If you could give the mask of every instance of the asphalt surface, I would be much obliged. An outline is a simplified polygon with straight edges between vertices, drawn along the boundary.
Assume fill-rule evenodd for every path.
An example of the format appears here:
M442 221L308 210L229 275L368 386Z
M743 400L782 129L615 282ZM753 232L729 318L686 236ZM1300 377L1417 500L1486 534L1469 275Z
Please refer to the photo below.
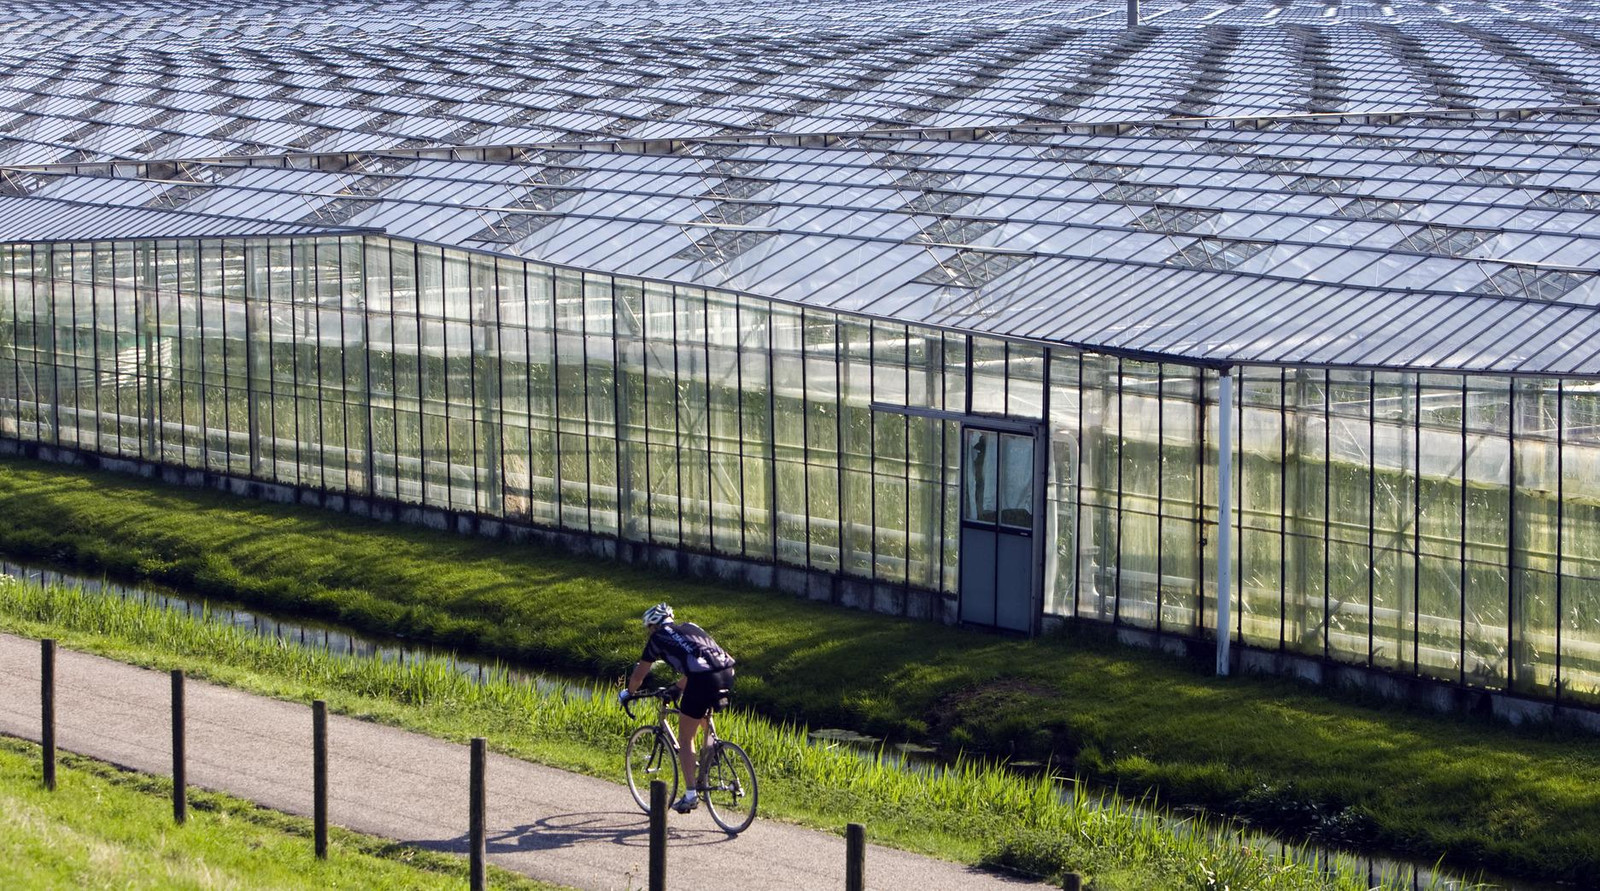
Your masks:
M644 888L648 877L647 821L624 786L490 753L487 767L489 862L546 881L587 889ZM330 822L427 849L466 853L469 755L466 746L342 716L329 715ZM311 815L312 727L310 705L276 700L191 680L186 683L187 777L191 785L224 792L282 811ZM170 675L82 653L57 650L57 747L138 771L171 776ZM787 891L843 887L845 856L843 837L761 819L739 837L728 837L702 809L687 815L669 815L668 887L707 891ZM869 888L926 891L1040 888L1044 887L893 849L869 846L866 871ZM0 633L0 733L37 741L40 737L40 643Z

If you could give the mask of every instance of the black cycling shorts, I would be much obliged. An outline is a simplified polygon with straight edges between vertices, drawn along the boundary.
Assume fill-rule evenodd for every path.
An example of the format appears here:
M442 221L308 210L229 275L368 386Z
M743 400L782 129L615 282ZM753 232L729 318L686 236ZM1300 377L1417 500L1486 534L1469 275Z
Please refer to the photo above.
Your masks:
M693 719L704 719L710 710L728 708L728 696L734 680L734 669L729 668L719 671L690 674L679 706L681 713Z

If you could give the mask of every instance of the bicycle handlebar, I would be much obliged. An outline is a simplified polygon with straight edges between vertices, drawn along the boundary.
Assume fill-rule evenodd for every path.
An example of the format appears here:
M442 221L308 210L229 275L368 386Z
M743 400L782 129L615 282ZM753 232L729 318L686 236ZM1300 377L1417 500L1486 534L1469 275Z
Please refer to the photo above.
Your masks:
M623 702L623 709L630 719L634 718L632 707L633 702L643 699L656 698L666 700L672 699L679 695L680 691L674 684L653 689L638 691Z

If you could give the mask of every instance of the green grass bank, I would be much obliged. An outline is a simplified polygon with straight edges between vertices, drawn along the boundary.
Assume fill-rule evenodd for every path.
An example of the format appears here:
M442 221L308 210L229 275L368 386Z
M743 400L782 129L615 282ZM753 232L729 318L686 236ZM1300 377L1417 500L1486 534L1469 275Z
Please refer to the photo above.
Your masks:
M58 760L57 789L49 793L40 785L39 746L0 736L0 887L19 889L117 888L122 889L357 889L376 888L454 891L466 885L468 868L465 859L416 849L338 829L330 829L329 859L320 862L313 855L311 822L205 790L190 790L189 820L181 827L172 824L170 780L123 771L104 763L63 753ZM493 887L523 891L559 891L554 887L491 866Z
M1192 821L1171 826L1146 818L1126 801L1041 777L1021 778L970 760L930 776L872 762L846 749L809 745L802 730L738 710L722 715L719 731L746 747L762 773L762 814L836 830L849 820L865 822L875 840L958 860L1004 865L1056 877L1068 869L1087 875L1092 891L1136 891L1225 887L1285 891L1319 888L1353 891L1370 888L1365 875L1354 869L1323 875L1304 853L1297 864L1266 854L1248 839ZM621 774L621 742L639 719L630 719L604 694L592 698L545 693L498 673L477 684L439 659L398 664L371 657L340 656L259 637L225 623L138 603L0 579L0 629L41 636L48 634L69 645L155 668L183 667L189 674L292 700L322 698L339 710L455 740L486 732L494 747L514 755L618 780Z
M1167 804L1199 804L1314 838L1369 846L1470 869L1481 867L1525 877L1600 884L1600 748L1592 738L1553 728L1520 730L1363 702L1278 679L1210 677L1209 666L1194 666L1075 633L1026 642L805 603L776 593L734 589L511 545L149 483L135 478L12 460L0 464L0 549L13 555L161 582L191 591L605 678L619 676L641 645L636 616L661 598L713 631L741 660L738 701L772 719L851 727L878 735L933 741L944 747L1057 762L1135 793L1153 791Z

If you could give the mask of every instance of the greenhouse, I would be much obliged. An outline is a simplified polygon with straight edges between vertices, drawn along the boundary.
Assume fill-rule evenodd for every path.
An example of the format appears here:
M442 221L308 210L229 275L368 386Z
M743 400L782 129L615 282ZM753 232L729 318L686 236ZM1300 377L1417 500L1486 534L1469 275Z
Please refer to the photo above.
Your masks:
M294 6L87 4L49 15L5 2L0 45L0 443L6 451L133 469L217 487L537 541L896 614L1029 634L1074 621L1172 641L1218 641L1219 671L1241 652L1280 654L1564 703L1600 704L1600 23L1577 4L1147 3L1137 15L1122 2L700 5L693 14L648 4L419 3Z

